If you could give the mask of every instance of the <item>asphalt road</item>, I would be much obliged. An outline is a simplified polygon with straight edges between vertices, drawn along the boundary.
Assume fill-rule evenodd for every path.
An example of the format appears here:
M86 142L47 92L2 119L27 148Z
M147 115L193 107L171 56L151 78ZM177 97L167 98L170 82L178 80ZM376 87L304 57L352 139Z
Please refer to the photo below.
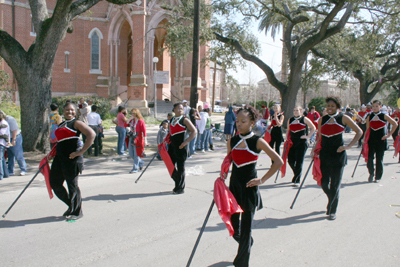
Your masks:
M79 179L83 200L84 218L75 222L66 222L62 216L67 207L56 198L49 200L42 175L37 178L4 220L0 219L0 266L185 266L212 200L213 183L217 177L225 152L224 142L218 142L216 151L197 155L187 161L187 176L185 194L172 196L173 182L161 161L154 161L138 184L133 183L139 174L128 174L133 161L126 159L87 162L85 172ZM325 213L327 198L309 175L293 210L289 209L297 190L290 184L292 172L288 166L287 176L274 184L274 176L261 186L264 208L256 212L253 228L254 245L251 252L250 266L400 266L400 219L394 215L400 211L400 207L388 207L392 204L400 205L400 174L398 160L392 159L393 148L384 155L384 175L381 183L367 183L368 174L364 161L360 164L354 179L350 177L361 149L354 148L348 151L349 161L344 173L336 222L327 220ZM218 267L231 266L237 250L237 244L230 236L214 207L204 235L201 240L191 266L209 266ZM32 170L27 177L15 176L0 182L0 211L2 215L33 175ZM270 159L262 152L257 165L258 172L261 176L270 166ZM303 169L308 167L310 160L308 154ZM203 171L202 175L193 175L197 171ZM352 135L345 135L348 143Z

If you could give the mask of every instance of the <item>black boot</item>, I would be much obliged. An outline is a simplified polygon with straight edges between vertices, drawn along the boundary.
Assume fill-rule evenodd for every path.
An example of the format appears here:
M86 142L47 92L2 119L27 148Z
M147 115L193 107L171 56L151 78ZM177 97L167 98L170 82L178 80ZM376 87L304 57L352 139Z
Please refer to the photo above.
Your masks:
M210 150L214 151L214 148L212 144L210 144L209 148L210 146Z

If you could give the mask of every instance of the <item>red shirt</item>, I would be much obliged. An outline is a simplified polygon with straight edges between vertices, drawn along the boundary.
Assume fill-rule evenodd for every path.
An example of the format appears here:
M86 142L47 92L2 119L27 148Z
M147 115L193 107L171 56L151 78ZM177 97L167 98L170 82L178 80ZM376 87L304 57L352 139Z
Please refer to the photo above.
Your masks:
M321 117L319 113L315 111L316 112L311 113L310 111L307 115L307 118L311 120L318 130L318 119Z

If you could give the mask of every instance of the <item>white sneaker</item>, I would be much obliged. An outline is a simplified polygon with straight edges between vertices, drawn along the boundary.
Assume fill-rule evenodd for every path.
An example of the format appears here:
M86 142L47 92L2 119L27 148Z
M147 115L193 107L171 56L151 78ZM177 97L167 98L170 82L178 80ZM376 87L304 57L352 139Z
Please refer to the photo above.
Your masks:
M199 152L204 153L205 153L205 150L202 150Z
M26 172L22 171L20 173L21 176L25 176L26 174Z
M193 156L189 156L188 159L191 159L192 157Z

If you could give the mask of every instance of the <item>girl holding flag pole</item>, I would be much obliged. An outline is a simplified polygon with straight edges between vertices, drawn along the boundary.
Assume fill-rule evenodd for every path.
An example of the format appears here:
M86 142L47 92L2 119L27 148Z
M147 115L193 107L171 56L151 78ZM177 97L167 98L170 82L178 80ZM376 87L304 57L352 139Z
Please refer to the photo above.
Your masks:
M228 153L232 153L233 166L231 175L229 188L243 211L240 220L240 214L236 213L231 216L231 220L234 231L233 237L239 244L238 252L233 264L242 267L249 266L250 249L253 242L251 235L251 226L256 208L258 209L262 208L262 202L258 187L273 175L283 164L282 160L278 154L270 147L266 141L254 134L251 130L255 123L257 116L257 112L251 105L238 110L236 124L239 134L231 138L227 143ZM260 151L264 151L273 161L273 165L265 175L261 178L257 178L256 164Z
M92 144L95 137L95 133L89 126L82 122L75 119L76 113L76 108L74 104L69 101L63 108L64 120L55 131L55 135L57 139L56 150L56 154L51 167L50 176L50 185L57 197L65 203L68 207L67 211L62 215L68 220L75 220L80 218L83 216L82 209L82 200L80 190L78 186L78 178L79 174L82 170L83 160L82 155ZM82 132L86 137L86 141L81 149L79 145L79 137ZM68 193L63 184L65 180L68 187Z
M294 108L293 113L294 117L290 118L287 123L288 134L287 135L287 141L285 142L286 150L283 156L286 165L286 157L294 175L292 181L293 185L297 186L300 184L300 180L304 159L304 157L308 147L308 142L306 141L312 137L315 131L315 127L312 121L306 117L302 116L302 107L298 106ZM308 135L306 134L307 126L308 126L309 131ZM282 171L282 177L285 175L284 171ZM289 149L289 145L290 141L292 144Z
M335 96L328 96L325 100L327 104L326 109L328 114L324 116L319 120L317 145L311 154L314 158L314 165L313 174L318 183L322 188L328 198L327 213L329 220L336 220L336 212L338 204L339 193L344 167L347 163L347 159L346 150L350 149L359 139L362 135L362 131L354 122L351 118L345 115L340 112L341 104L340 98ZM344 146L343 133L346 126L349 126L356 134L349 145Z
M387 139L396 131L397 125L396 121L389 116L380 112L381 104L380 100L374 100L372 106L372 111L369 115L366 122L366 127L367 131L364 138L363 155L367 162L369 174L368 182L373 182L375 175L375 182L380 182L383 174L383 159L385 150L387 150ZM393 126L390 133L386 134L387 132L387 121ZM375 173L374 163L373 161L376 156L376 171Z

